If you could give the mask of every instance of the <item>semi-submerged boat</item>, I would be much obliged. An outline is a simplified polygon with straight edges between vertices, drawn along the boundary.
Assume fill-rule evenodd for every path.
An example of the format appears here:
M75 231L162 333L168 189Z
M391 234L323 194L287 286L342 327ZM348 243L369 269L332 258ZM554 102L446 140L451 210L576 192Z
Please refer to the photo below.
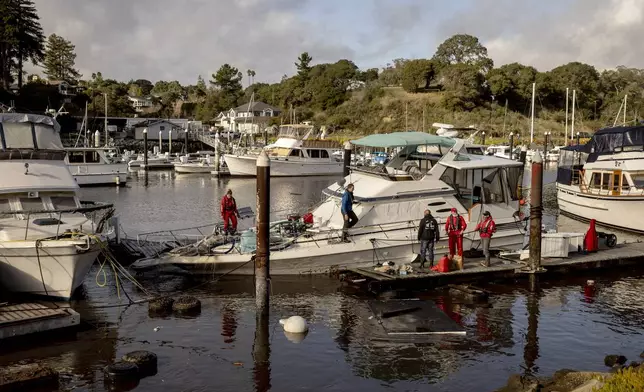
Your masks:
M278 275L327 273L342 268L374 265L379 262L409 263L419 250L417 239L418 224L425 209L430 209L439 223L444 224L452 208L456 208L469 225L464 235L465 250L480 247L480 237L472 230L481 219L484 211L490 211L498 226L491 246L497 249L514 250L522 247L525 229L520 213L518 192L523 166L520 162L482 155L480 149L469 154L467 141L416 132L402 132L389 134L371 135L353 142L355 146L395 149L392 159L386 165L376 168L353 168L348 176L323 190L325 198L305 219L295 217L271 223L271 245L270 266L272 274ZM188 256L184 249L166 254L154 261L155 266L171 264L182 268L212 273L253 274L253 265L250 261L255 251L256 232L252 229L242 233L238 241L224 243L213 241L210 249ZM349 183L354 183L354 211L360 220L349 232L349 243L340 241L343 223L340 207L342 195ZM436 248L437 255L444 251L447 240L444 231ZM152 260L144 260L143 264L150 266Z
M557 178L557 199L561 213L585 221L593 219L602 225L644 234L644 211L641 206L644 199L644 125L615 127L598 130L586 144L560 148Z
M3 174L0 183L0 285L5 290L18 293L69 299L76 288L80 286L101 249L101 243L107 238L109 227L107 221L113 212L112 205L80 201L78 193L79 187L65 162L66 152L63 148L59 134L60 127L54 118L40 115L11 113L0 113L0 170Z
M271 176L316 176L341 174L343 170L342 163L334 154L339 148L338 144L332 141L315 139L316 130L311 125L282 125L275 143L267 145L263 149L269 156L271 160ZM258 155L241 150L233 154L225 154L224 158L231 176L256 176L256 161Z

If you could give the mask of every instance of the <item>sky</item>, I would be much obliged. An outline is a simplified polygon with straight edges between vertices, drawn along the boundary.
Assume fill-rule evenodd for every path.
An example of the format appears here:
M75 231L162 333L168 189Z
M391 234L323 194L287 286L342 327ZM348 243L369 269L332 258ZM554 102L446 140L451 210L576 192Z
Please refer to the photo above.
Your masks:
M285 74L292 75L295 71L294 63L301 52L308 51L314 63L333 62L344 58L352 60L362 69L385 66L396 58L431 58L439 44L454 34L463 33L479 37L497 66L514 62L531 65L542 71L573 61L587 62L602 70L620 65L644 68L644 45L638 44L644 32L644 0L108 0L35 0L45 34L57 33L76 45L76 66L86 79L99 70L103 77L126 81L132 79L177 80L183 84L194 84L200 74L207 80L224 62L235 66L246 75L246 69L256 70L255 81L276 82Z

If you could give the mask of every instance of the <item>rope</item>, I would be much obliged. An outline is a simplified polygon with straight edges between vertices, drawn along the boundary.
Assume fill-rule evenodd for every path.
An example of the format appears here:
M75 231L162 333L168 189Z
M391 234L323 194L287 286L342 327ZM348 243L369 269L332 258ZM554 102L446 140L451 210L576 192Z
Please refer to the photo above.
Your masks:
M37 239L35 243L35 247L37 259L39 267L39 270L44 291L46 296L50 296L49 295L44 279L43 271L42 270L42 266L40 258L39 248L42 240L38 239Z

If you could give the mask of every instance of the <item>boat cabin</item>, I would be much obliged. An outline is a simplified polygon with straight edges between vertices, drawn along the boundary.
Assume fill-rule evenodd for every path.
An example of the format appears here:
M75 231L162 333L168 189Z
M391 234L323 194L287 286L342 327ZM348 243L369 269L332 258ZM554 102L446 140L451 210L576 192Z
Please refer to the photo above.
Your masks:
M67 148L67 161L70 165L87 164L106 164L119 163L122 161L117 149L113 148L100 148L82 147L78 148Z

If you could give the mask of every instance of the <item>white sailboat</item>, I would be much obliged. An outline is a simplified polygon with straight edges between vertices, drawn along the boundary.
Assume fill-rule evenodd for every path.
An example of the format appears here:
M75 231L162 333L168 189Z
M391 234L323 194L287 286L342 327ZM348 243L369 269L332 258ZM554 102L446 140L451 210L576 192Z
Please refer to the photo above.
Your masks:
M58 123L51 117L27 114L7 113L0 115L0 168L3 174L0 183L0 284L4 289L14 292L69 299L76 288L81 285L100 250L100 243L108 235L106 222L113 210L110 204L80 202L78 194L78 186L65 162L66 153L60 140Z
M480 237L471 229L480 221L484 210L490 211L498 226L492 246L498 249L518 249L523 245L524 229L520 216L517 192L523 165L515 161L482 155L480 150L469 154L467 141L437 136L419 132L401 132L389 134L371 135L353 142L355 146L398 149L397 154L382 168L352 168L352 173L341 181L329 186L323 193L326 199L312 211L312 224L308 225L292 220L273 222L271 226L271 275L282 275L327 273L336 269L374 265L378 262L389 261L407 264L418 249L416 238L418 222L428 207L440 223L444 223L452 208L456 208L465 218L470 229L464 234L464 249L477 248L480 244ZM240 242L215 245L208 254L188 255L177 252L167 254L154 261L148 260L141 263L147 266L169 264L188 269L218 273L253 274L253 265L249 261L254 253L255 233L250 230L242 233ZM350 243L340 242L343 220L340 211L340 203L345 187L349 183L355 184L354 199L357 204L353 209L360 221L349 232ZM441 240L437 246L437 255L446 245L446 233L441 233Z

